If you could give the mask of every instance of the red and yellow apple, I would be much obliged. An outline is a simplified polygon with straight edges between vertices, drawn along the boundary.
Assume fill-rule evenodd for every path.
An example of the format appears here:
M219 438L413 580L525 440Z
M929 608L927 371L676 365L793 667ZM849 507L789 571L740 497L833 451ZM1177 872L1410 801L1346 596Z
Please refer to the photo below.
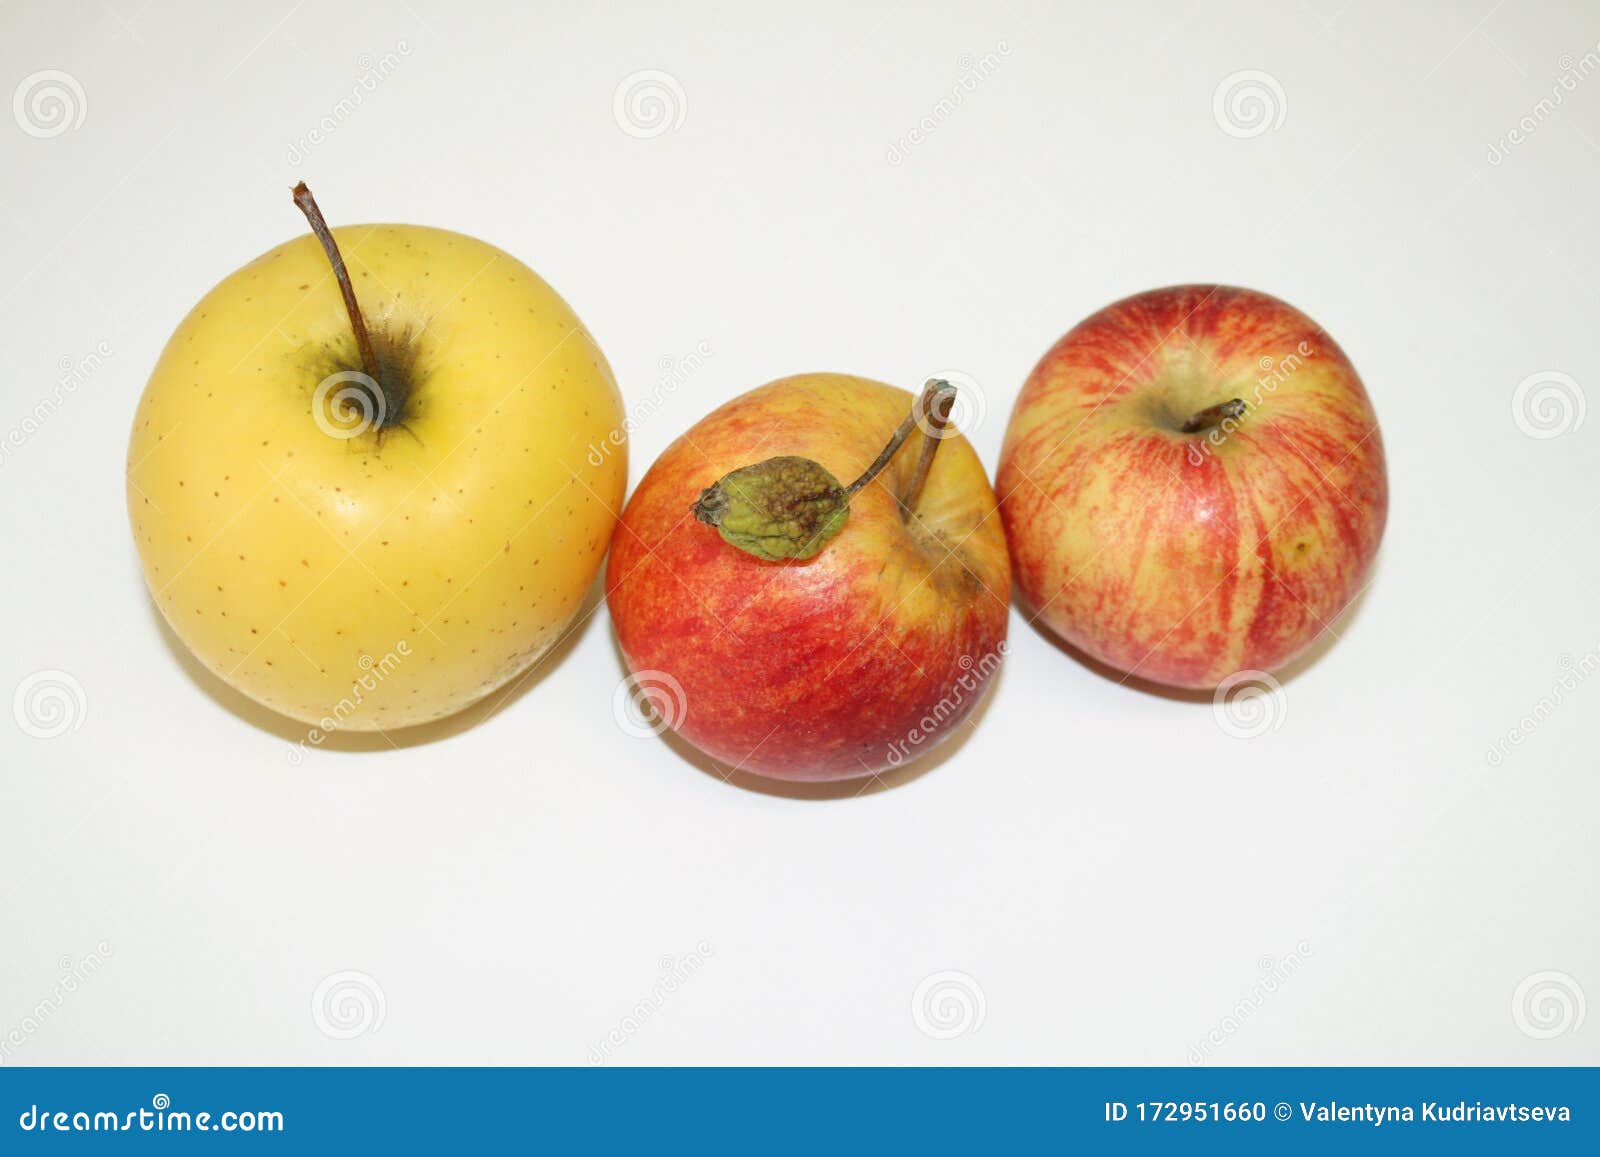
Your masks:
M1047 352L1027 380L1009 422L997 483L1019 591L1039 621L1082 652L1128 675L1182 688L1212 688L1236 672L1279 670L1303 652L1361 590L1379 546L1388 509L1385 461L1376 416L1360 379L1340 346L1307 315L1267 294L1225 286L1191 285L1149 291L1114 303L1080 323Z
M949 736L974 707L1005 650L1010 578L1004 535L986 473L967 440L952 428L921 420L883 470L849 497L847 512L831 505L821 516L823 541L790 542L790 557L753 531L707 513L721 487L760 459L782 471L768 477L802 489L788 494L795 510L868 470L915 401L907 391L858 377L816 373L785 378L740 396L697 423L654 462L625 509L613 538L605 585L618 640L635 679L673 687L669 723L687 740L728 767L779 779L818 781L859 777L905 763ZM818 490L802 492L814 477L824 480ZM923 482L918 465L932 453Z

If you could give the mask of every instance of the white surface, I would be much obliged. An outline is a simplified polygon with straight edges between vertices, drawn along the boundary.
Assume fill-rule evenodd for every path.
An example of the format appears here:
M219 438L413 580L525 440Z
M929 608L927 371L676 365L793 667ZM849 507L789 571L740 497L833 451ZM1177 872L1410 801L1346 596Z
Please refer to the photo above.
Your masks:
M0 459L0 692L45 669L70 672L86 696L77 730L38 740L0 717L0 1041L56 990L63 959L108 954L1 1062L583 1062L663 976L662 958L711 952L611 1054L617 1062L1181 1063L1244 1000L1249 1013L1208 1062L1600 1063L1600 1012L1552 1003L1513 1016L1519 983L1550 970L1567 996L1600 1000L1598 678L1579 684L1498 768L1486 752L1600 644L1600 412L1560 437L1530 438L1513 418L1518 382L1560 370L1600 409L1596 344L1600 71L1576 74L1600 41L1594 5L1258 3L1250 6L828 3L789 9L479 5L147 5L113 0L0 7L0 96L45 68L68 72L83 90L83 123L41 140L0 114L0 428L15 429L54 389L62 361L110 351L48 419ZM1080 317L1126 292L1186 280L1219 280L1273 291L1309 311L1345 345L1375 398L1389 454L1393 508L1375 583L1317 660L1285 682L1281 727L1249 741L1224 734L1210 707L1120 686L1067 657L1014 614L1008 665L976 727L921 776L836 800L799 799L723 783L660 740L629 738L611 716L620 667L603 606L535 683L497 714L418 746L285 760L298 729L247 709L178 662L142 589L123 510L123 450L138 392L170 330L205 290L239 264L303 229L286 189L303 176L336 222L415 221L476 233L528 261L564 294L601 341L631 405L651 395L664 358L713 353L634 434L632 480L682 430L723 399L790 371L834 368L912 385L937 368L972 373L988 405L973 440L993 470L1011 401L1037 356ZM682 87L681 124L649 139L627 135L613 117L614 90L640 70L664 70ZM965 972L982 992L984 1018L949 1040L919 1030L912 994L941 970ZM345 969L381 988L384 1018L348 1040L320 1030L312 994ZM1264 132L1229 136L1213 114L1217 86L1245 69L1267 71L1283 93ZM946 116L935 109L989 53L999 62ZM1264 958L1288 957L1293 975L1252 1005ZM1535 128L1497 164L1489 149L1525 116ZM895 165L889 148L926 116L934 128ZM292 164L291 149L327 116L333 129ZM387 53L398 67L339 111ZM1579 80L1541 112L1569 63Z

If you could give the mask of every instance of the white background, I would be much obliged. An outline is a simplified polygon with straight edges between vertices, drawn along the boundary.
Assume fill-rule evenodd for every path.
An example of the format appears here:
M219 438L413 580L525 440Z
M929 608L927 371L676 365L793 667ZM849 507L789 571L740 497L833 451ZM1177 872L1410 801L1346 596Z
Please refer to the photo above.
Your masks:
M1600 412L1596 351L1600 70L1596 8L1588 3L940 4L693 5L183 4L96 0L0 7L0 97L47 69L70 74L68 123L0 109L0 429L12 432L0 470L0 1041L18 1031L2 1063L584 1062L642 1000L651 1013L609 1051L612 1062L1166 1063L1205 1062L1600 1063L1600 963L1595 905L1599 680L1574 677L1600 659ZM662 364L705 344L712 354L634 431L632 481L671 439L721 401L785 373L828 368L913 385L942 368L974 375L988 411L969 434L993 470L1012 398L1040 353L1078 319L1119 295L1187 279L1249 284L1302 306L1342 342L1373 394L1390 458L1392 514L1373 585L1309 662L1289 673L1265 735L1230 737L1210 704L1123 686L1070 659L1014 612L1011 655L985 710L951 747L910 774L821 798L721 779L663 740L630 738L612 717L621 668L603 605L499 712L478 711L400 750L320 751L298 769L286 757L303 730L252 707L181 658L146 596L125 521L123 455L135 401L167 335L203 291L246 260L304 229L287 187L305 177L335 222L416 221L480 235L532 264L574 305L608 354L630 406L658 393ZM39 671L67 672L84 690L65 735L36 739L4 712L14 690ZM618 85L645 69L669 73L664 132L630 136L613 109ZM63 371L107 350L42 423L29 419ZM662 1001L651 997L665 965L700 953L700 967ZM312 1010L319 983L360 971L346 1005ZM1554 704L1496 766L1488 753L1544 699ZM930 1009L913 1010L919 982L949 969L963 973ZM1543 404L1513 406L1519 382L1552 372ZM62 975L92 953L104 964L57 999ZM1241 83L1265 104L1228 106Z

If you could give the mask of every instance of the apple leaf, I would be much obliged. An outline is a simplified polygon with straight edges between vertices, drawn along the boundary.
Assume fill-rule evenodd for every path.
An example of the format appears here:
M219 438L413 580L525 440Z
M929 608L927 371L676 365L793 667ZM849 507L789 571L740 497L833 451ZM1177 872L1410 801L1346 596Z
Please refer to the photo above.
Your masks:
M766 561L813 558L842 529L849 517L849 494L836 478L816 461L796 456L778 456L732 471L702 493L692 508L695 518L715 528L726 542Z

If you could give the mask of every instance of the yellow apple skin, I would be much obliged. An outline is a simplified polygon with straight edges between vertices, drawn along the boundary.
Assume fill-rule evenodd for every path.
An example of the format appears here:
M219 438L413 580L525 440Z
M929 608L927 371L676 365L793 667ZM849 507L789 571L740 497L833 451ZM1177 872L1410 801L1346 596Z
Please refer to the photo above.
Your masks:
M428 722L461 710L525 671L554 643L577 611L605 553L627 482L620 395L603 354L567 304L531 270L496 247L454 232L409 225L362 225L334 229L369 327L411 339L415 385L393 426L366 422L322 382L361 365L350 323L325 254L309 234L275 248L224 279L181 322L155 367L135 415L127 465L127 495L133 532L152 598L176 633L205 666L251 699L324 732L388 730Z

